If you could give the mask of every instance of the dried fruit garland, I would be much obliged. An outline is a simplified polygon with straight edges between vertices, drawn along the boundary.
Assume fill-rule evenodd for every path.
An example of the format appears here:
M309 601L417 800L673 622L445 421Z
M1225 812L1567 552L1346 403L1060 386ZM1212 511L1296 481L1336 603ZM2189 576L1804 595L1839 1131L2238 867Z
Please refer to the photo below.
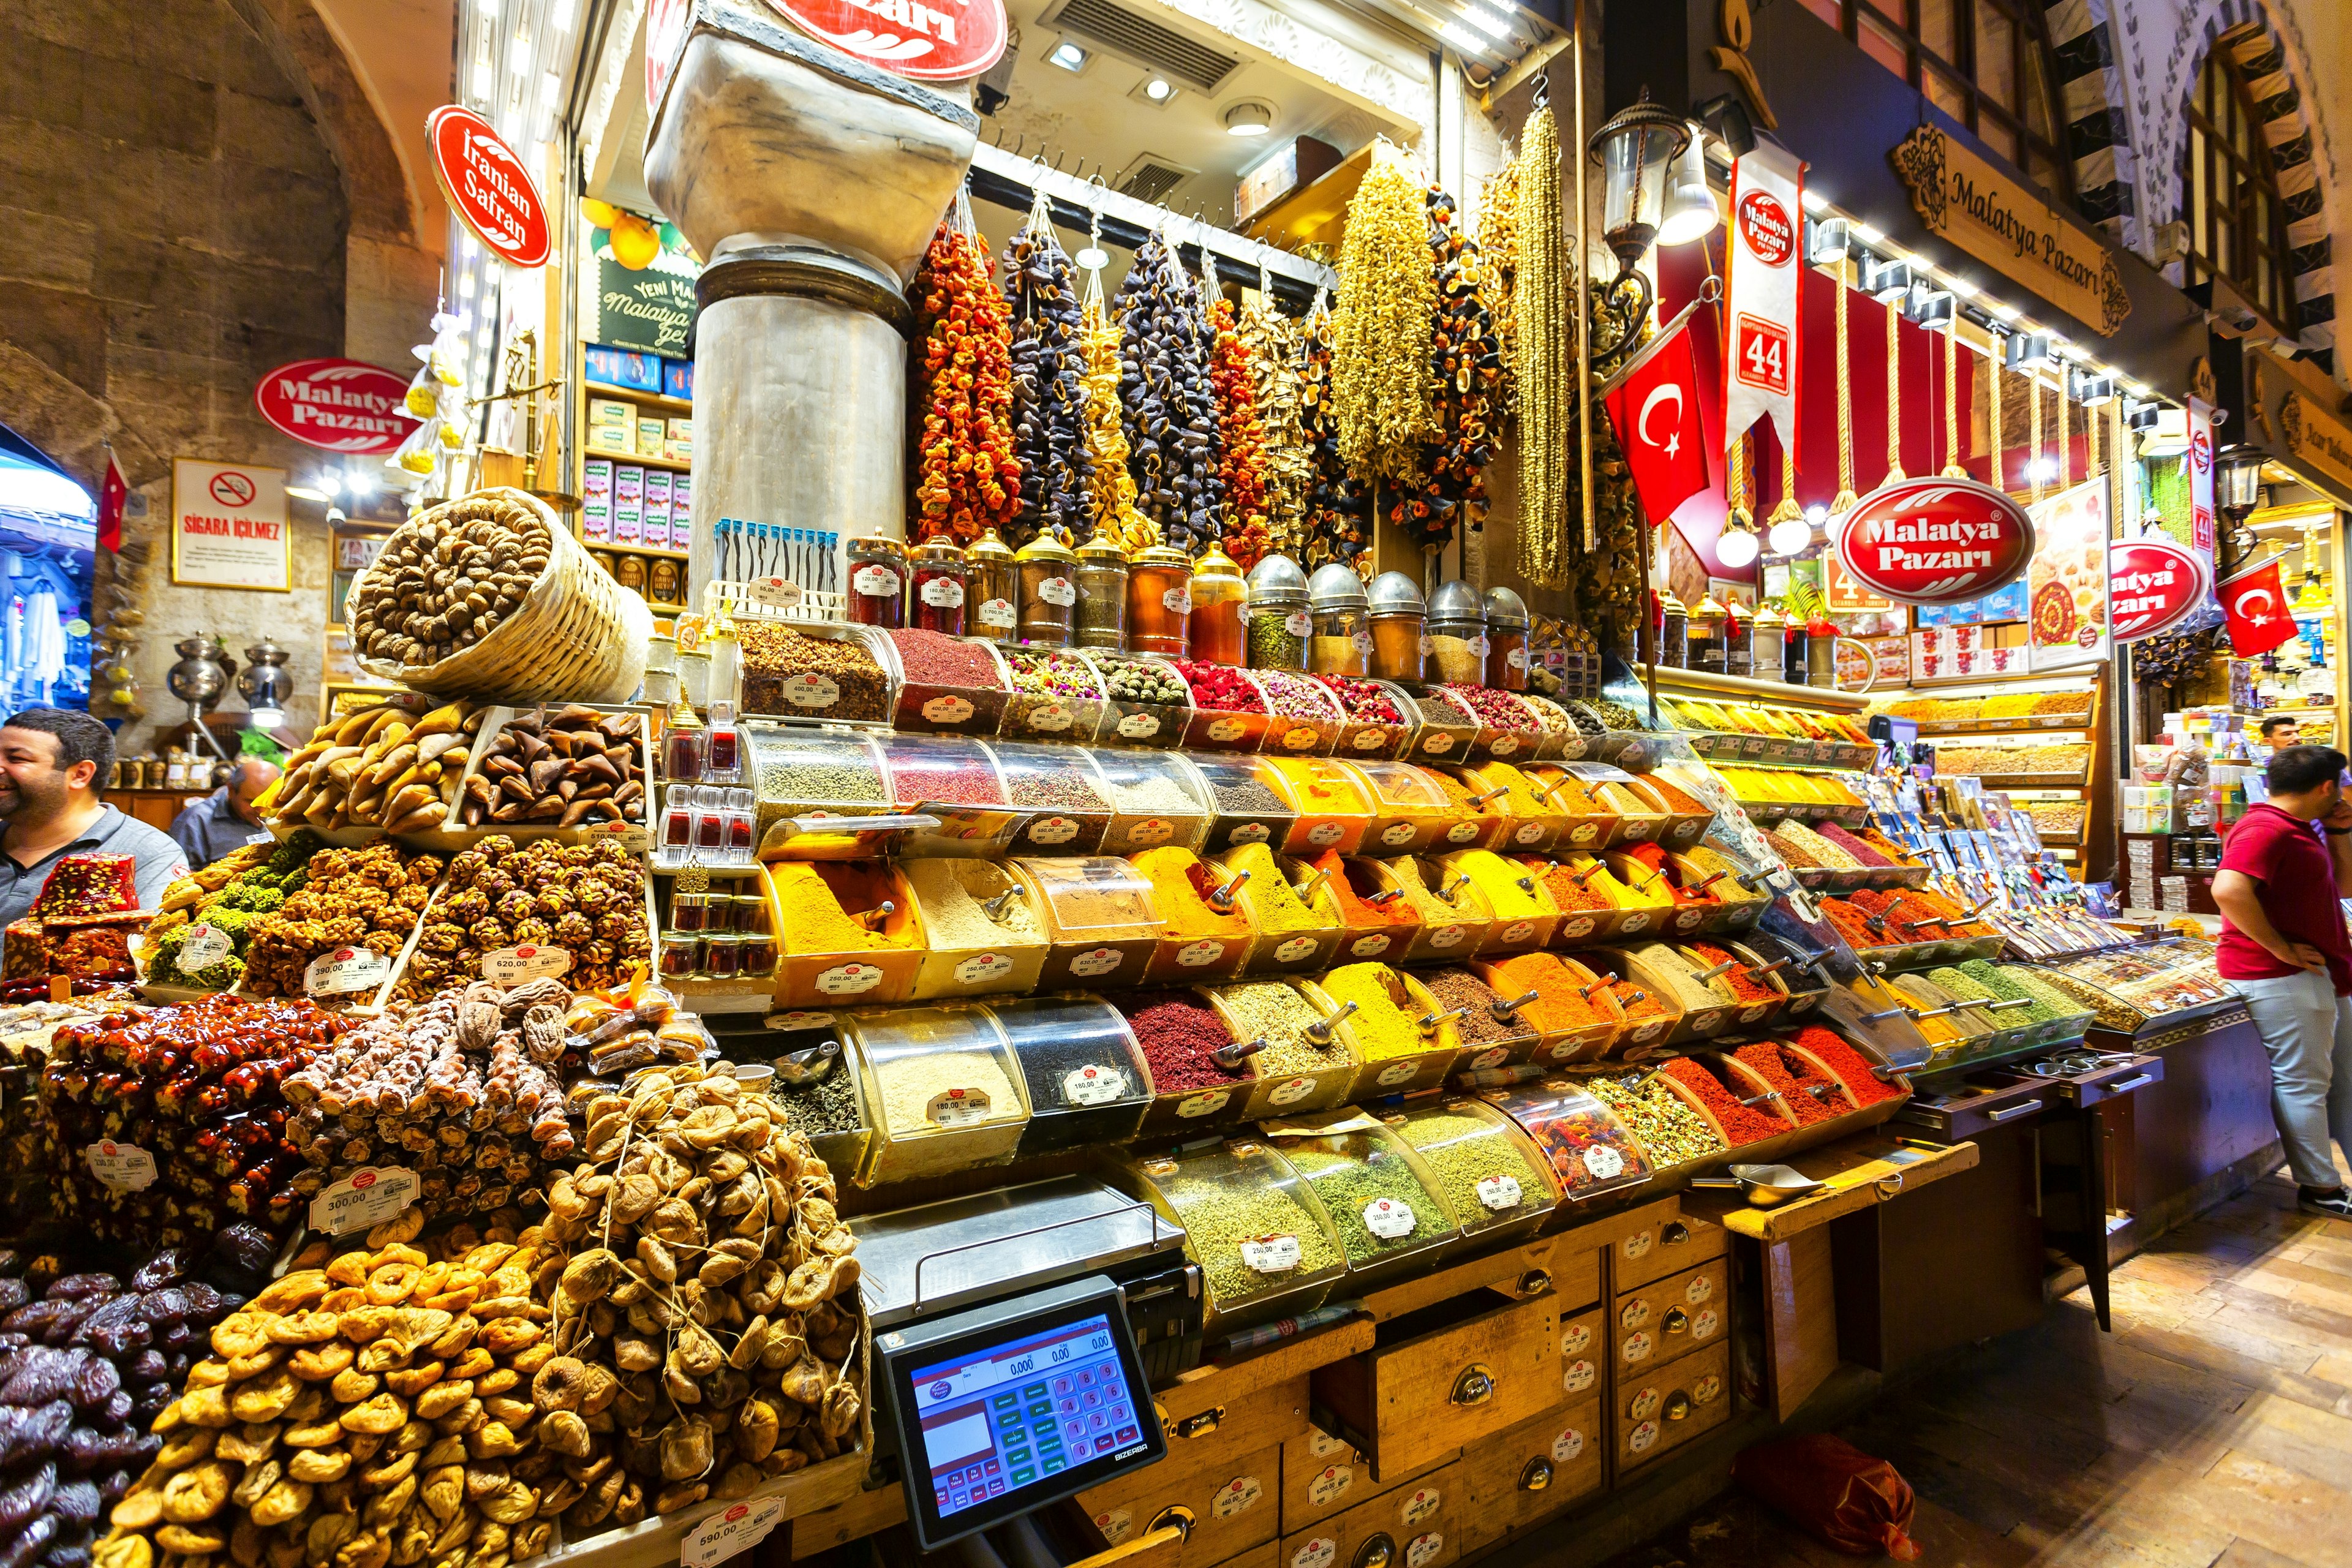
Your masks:
M1221 298L1211 307L1214 337L1211 380L1215 395L1222 451L1219 476L1224 495L1224 550L1245 571L1255 565L1271 546L1264 447L1255 409L1255 384L1251 357L1239 334L1235 314L1230 302Z
M1300 377L1300 426L1307 449L1311 470L1304 521L1304 560L1309 568L1335 563L1359 563L1371 541L1372 522L1371 499L1341 459L1332 384L1332 364L1337 330L1333 315L1319 297L1306 323Z
M1566 281L1578 258L1565 257L1557 118L1547 105L1531 113L1523 133L1515 214L1517 257L1513 292L1519 466L1518 570L1529 582L1543 587L1564 587L1574 574L1571 546L1582 543L1580 531L1572 542L1568 524L1576 437L1572 375L1576 330Z
M1082 312L1086 394L1086 439L1088 510L1097 527L1131 553L1159 542L1159 531L1136 510L1136 485L1128 468L1129 455L1119 404L1120 332L1118 324L1107 319L1098 273L1091 273Z
M943 220L929 245L914 289L923 346L913 395L920 416L914 507L919 538L944 536L969 542L991 527L1005 528L1018 512L1021 473L1007 417L1012 405L1010 330L1004 302L992 281L990 258L975 231ZM959 197L957 219L968 220L969 210Z
M1264 451L1270 548L1297 558L1304 547L1307 500L1313 477L1313 459L1302 426L1303 406L1300 365L1304 352L1303 325L1276 310L1263 280L1259 295L1243 309L1238 331L1251 356L1255 409Z
M1122 330L1120 395L1139 512L1158 526L1171 543L1195 553L1219 535L1220 483L1217 474L1216 418L1210 382L1211 334L1197 286L1160 234L1147 237L1117 296L1115 307Z
M1498 425L1517 414L1516 325L1512 297L1520 257L1517 216L1520 167L1514 159L1488 178L1481 191L1477 245L1486 266L1481 289L1496 330L1501 372L1493 400L1493 415Z
M1438 295L1431 268L1424 195L1396 152L1380 151L1349 205L1339 267L1339 295L1347 309L1337 319L1331 376L1340 453L1351 472L1362 479L1402 484L1417 480L1431 416L1427 352Z
M1433 435L1423 453L1421 483L1395 492L1387 508L1388 521L1426 551L1451 542L1458 525L1476 532L1482 526L1487 498L1483 470L1493 456L1492 400L1500 374L1499 349L1494 323L1482 297L1480 249L1462 235L1454 199L1434 185L1426 192L1428 254L1440 298L1427 354L1433 385Z
M1005 298L1012 322L1013 444L1022 468L1020 512L1007 542L1018 547L1049 526L1072 542L1085 536L1090 521L1085 492L1087 461L1084 445L1085 368L1082 320L1073 265L1055 233L1042 193L1005 253Z

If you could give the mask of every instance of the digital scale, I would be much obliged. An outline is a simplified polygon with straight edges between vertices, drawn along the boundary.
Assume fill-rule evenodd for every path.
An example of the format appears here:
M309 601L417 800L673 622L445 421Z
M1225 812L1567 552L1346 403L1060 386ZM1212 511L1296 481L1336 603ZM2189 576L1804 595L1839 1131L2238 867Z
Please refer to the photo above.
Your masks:
M1199 1271L1182 1255L1183 1231L1152 1208L1087 1178L1065 1177L850 1220L873 1336L877 1458L895 1462L915 1539L928 1552L1160 1460L1166 1453L1150 1388L1194 1364L1201 1349L1202 1295Z

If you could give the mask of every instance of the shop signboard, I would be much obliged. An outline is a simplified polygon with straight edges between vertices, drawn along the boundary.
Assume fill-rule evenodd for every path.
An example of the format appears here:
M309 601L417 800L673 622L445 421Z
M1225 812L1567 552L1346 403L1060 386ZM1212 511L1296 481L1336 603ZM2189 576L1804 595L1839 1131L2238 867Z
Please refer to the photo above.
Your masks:
M174 584L275 592L291 591L291 552L287 514L284 469L256 465L218 463L184 458L173 460L172 577Z
M2205 398L2194 395L2188 399L2189 444L2182 459L2190 487L2191 513L2190 527L2192 546L2210 559L2216 543L2214 411L2213 406Z
M328 451L358 456L388 456L395 451L419 421L404 408L409 378L396 372L364 362L338 358L317 358L293 362L268 373L256 386L255 403L265 420L293 439Z
M1835 533L1834 562L1865 590L1902 604L1937 604L1978 599L2000 588L2025 571L2034 550L2034 521L2002 491L1967 479L1936 478L1896 479L1863 497Z
M2044 499L2031 507L2035 543L2029 572L2032 637L2034 668L2040 670L2093 662L2105 658L2109 593L2107 510L2108 481L2101 476Z
M2277 419L2281 438L2291 459L2318 471L2342 486L2352 487L2352 429L2299 393L2289 392L2281 404Z
M436 109L428 118L427 130L436 174L447 199L467 227L488 249L512 266L528 268L543 266L550 258L551 231L548 210L524 163L486 119L463 106L451 104Z
M2116 643L2130 642L2170 629L2204 602L2212 586L2210 566L2203 556L2163 536L2154 535L2112 544L2108 552L2111 633Z
M697 284L700 269L677 228L660 217L640 214L600 201L583 200L580 207L594 267L585 278L584 335L592 344L685 359L697 310Z
M981 75L997 62L1006 45L1007 23L1002 0L938 0L937 9L926 0L767 0L772 8L816 38L860 60L907 78L924 80L957 80Z

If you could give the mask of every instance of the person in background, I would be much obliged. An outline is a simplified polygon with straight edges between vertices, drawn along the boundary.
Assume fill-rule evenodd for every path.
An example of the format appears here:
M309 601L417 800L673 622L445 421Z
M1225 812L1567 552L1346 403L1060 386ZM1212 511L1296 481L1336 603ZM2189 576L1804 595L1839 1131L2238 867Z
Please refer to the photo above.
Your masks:
M2252 806L2226 836L2212 893L2225 921L2217 952L2217 971L2241 992L2273 1066L2273 1110L2304 1212L2352 1220L2352 1202L2336 1164L2331 1142L2352 1152L2352 946L2338 898L2339 888L2352 885L2352 799L2343 792L2346 754L2330 748L2297 745L2277 751L2265 766L2268 801Z
M281 769L260 757L244 757L233 766L228 783L183 809L173 820L169 834L185 853L190 869L202 868L244 846L262 826L262 817L253 804L279 776Z
M2262 745L2273 752L2301 744L2298 721L2291 716L2274 716L2262 720L2259 728Z
M114 739L107 727L83 711L39 708L19 710L0 726L0 930L30 911L57 861L69 853L96 852L132 857L140 907L156 909L170 882L188 870L182 849L170 837L102 802L101 791L114 757Z

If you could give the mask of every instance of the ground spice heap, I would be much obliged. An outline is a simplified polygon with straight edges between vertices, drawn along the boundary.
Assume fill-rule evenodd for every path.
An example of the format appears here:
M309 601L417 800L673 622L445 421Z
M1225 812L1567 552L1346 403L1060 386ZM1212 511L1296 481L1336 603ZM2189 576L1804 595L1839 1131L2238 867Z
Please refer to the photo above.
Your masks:
M1648 1151L1654 1167L1664 1168L1695 1163L1725 1150L1725 1144L1693 1109L1664 1084L1653 1082L1638 1096L1629 1082L1610 1077L1597 1077L1583 1082L1592 1094L1609 1107Z
M1286 1158L1311 1184L1333 1222L1350 1263L1360 1266L1396 1253L1416 1250L1450 1231L1444 1206L1428 1192L1399 1150L1364 1133L1353 1133L1307 1139L1281 1139L1275 1142ZM1386 1226L1400 1205L1411 1215L1412 1226L1395 1235L1382 1235L1370 1228L1376 1214Z
M1848 869L1857 868L1863 862L1846 849L1827 840L1802 823L1790 819L1776 825L1767 836L1790 867Z
M764 1092L767 1098L783 1110L789 1127L813 1136L857 1131L866 1125L858 1105L853 1070L845 1060L837 1059L828 1072L813 1086L793 1087L775 1080Z
M746 713L880 721L887 718L890 710L889 679L876 660L856 641L806 636L777 622L750 619L738 623L742 668L743 709ZM824 687L829 681L835 693L828 698ZM800 676L818 678L806 683L793 680Z
M1346 1021L1362 1056L1368 1061L1386 1060L1422 1054L1437 1047L1435 1034L1423 1035L1417 1018L1394 1001L1389 985L1394 972L1381 963L1360 963L1333 970L1319 981L1320 987L1337 1004L1356 1003L1357 1009Z
M1233 1180L1234 1173L1221 1172L1208 1178L1179 1176L1162 1184L1162 1193L1184 1226L1186 1249L1202 1268L1213 1298L1221 1310L1231 1310L1259 1297L1286 1288L1292 1280L1327 1271L1341 1263L1340 1254L1312 1214L1280 1184ZM1245 1262L1243 1246L1277 1237L1294 1237L1300 1251L1295 1268L1262 1273Z
M1670 812L1678 815L1712 816L1710 808L1662 775L1654 773L1645 776L1643 781L1647 787L1657 794Z
M2022 1015L2026 1021L2046 1022L2063 1017L2079 1017L2088 1010L2082 1003L2045 984L2030 969L2017 965L1995 965L1985 960L1973 960L1958 966L1960 972L1976 979L1981 986L2004 999L2028 998L2035 1005L1999 1016L2007 1020Z
M1814 1065L1783 1050L1777 1042L1762 1041L1739 1048L1735 1058L1780 1092L1783 1103L1801 1127L1839 1117L1855 1107L1833 1078Z
M1521 1005L1518 1013L1548 1035L1562 1034L1613 1022L1612 1016L1595 999L1580 994L1580 982L1559 957L1544 952L1516 956L1492 967L1495 985L1505 997L1518 997L1534 991L1537 999Z
M1717 977L1717 983L1729 990L1743 1005L1778 1001L1781 994L1766 981L1751 977L1749 963L1727 950L1710 943L1691 942L1682 950L1703 968L1711 968L1727 962L1735 965Z
M771 868L777 896L777 925L785 952L793 953L834 953L903 948L912 943L912 926L896 939L868 929L856 916L877 908L890 894L887 872L877 864L787 862Z
M1549 1210L1552 1203L1548 1184L1501 1121L1459 1110L1433 1110L1401 1118L1392 1129L1419 1156L1436 1185L1436 1191L1467 1231L1477 1231L1509 1219ZM1515 1199L1506 1183L1517 1185Z
M906 681L910 685L1001 689L1003 684L993 658L984 646L929 630L910 627L887 631L897 650Z
M1005 945L1034 946L1045 942L1043 927L1016 884L992 862L945 858L915 858L901 863L923 922L929 947L937 950L976 949ZM992 914L983 900L993 900L1009 890L1015 893Z
M1405 891L1405 901L1412 904L1424 925L1433 928L1487 922L1492 917L1480 894L1466 881L1453 889L1452 899L1440 896L1429 882L1422 861L1407 856L1385 863ZM1454 879L1440 870L1440 886L1451 885Z
M1347 1066L1350 1058L1336 1029L1328 1041L1315 1040L1306 1030L1323 1022L1323 1017L1298 989L1279 982L1258 982L1226 987L1216 994L1242 1039L1265 1039L1265 1047L1252 1058L1261 1078L1315 1073Z
M894 1136L931 1131L948 1124L962 1130L975 1124L1022 1119L1024 1114L1020 1096L994 1051L942 1049L876 1057L869 1064L882 1098L881 1117L883 1127ZM950 1116L935 1121L932 1112L935 1100L961 1089Z
M1521 858L1518 863L1538 878L1553 904L1564 912L1606 910L1614 907L1601 885L1603 879L1613 881L1597 860L1587 855L1559 863L1534 858Z
M1736 1003L1737 995L1720 978L1700 979L1700 968L1679 952L1662 943L1652 942L1629 950L1632 957L1641 963L1647 971L1669 985L1687 1011L1696 1012Z
M1119 814L1139 816L1160 814L1198 816L1201 804L1173 773L1169 773L1154 753L1130 752L1106 752L1101 759L1104 777L1111 791L1115 808ZM1129 765L1127 759L1151 756L1151 763Z
M1616 907L1631 909L1669 909L1675 906L1673 886L1665 879L1640 863L1620 855L1614 857L1604 878L1595 878L1595 883Z
M1861 1107L1902 1097L1904 1091L1878 1076L1874 1065L1850 1044L1826 1027L1810 1024L1798 1030L1790 1043L1815 1057L1843 1080L1849 1097Z
M1544 896L1543 884L1523 867L1487 849L1469 850L1449 858L1445 864L1452 873L1468 875L1493 909L1497 919L1508 921L1552 917L1560 911Z
M1470 970L1449 967L1420 977L1425 987L1437 1001L1442 1011L1464 1010L1455 1022L1464 1048L1474 1048L1504 1041L1521 1040L1539 1033L1539 1027L1519 1012L1505 1011L1498 1016L1496 1009L1505 999Z
M1896 940L1890 929L1872 929L1870 912L1845 898L1825 898L1819 900L1819 907L1834 930L1853 948L1862 949L1885 945Z
M1683 852L1684 858L1705 876L1721 874L1722 879L1713 884L1708 890L1720 901L1729 903L1761 900L1764 895L1742 886L1738 879L1746 873L1743 867L1720 852L1706 845L1696 845Z
M1171 845L1133 855L1129 862L1154 886L1153 903L1159 910L1164 939L1187 941L1202 939L1247 942L1252 926L1236 901L1222 909L1211 902L1211 895L1226 882L1191 851Z
M1612 978L1606 982L1608 992L1616 1000L1629 1022L1670 1016L1664 999L1646 985L1624 978Z
M1220 811L1231 815L1275 814L1287 816L1294 814L1279 795L1252 771L1221 766L1202 769L1210 784L1213 802Z
M1668 868L1664 848L1654 842L1627 847L1622 858L1648 873L1655 881L1636 881L1645 895L1654 896L1663 890L1676 906L1713 906L1717 902L1711 889L1702 891L1682 886Z
M1381 886L1376 862L1359 858L1342 858L1336 850L1327 850L1307 864L1311 870L1326 874L1326 886L1337 902L1342 924L1351 931L1376 930L1420 924L1419 913L1409 899L1401 895L1372 902L1372 898L1388 890Z
M1875 847L1834 823L1824 823L1816 830L1823 841L1843 850L1863 867L1891 867L1898 863Z
M1317 889L1313 907L1302 900L1266 845L1248 845L1231 852L1223 862L1226 879L1246 870L1251 878L1236 897L1250 922L1262 931L1286 932L1331 930L1341 923L1339 910L1327 882Z
M1247 1060L1235 1069L1221 1067L1213 1053L1234 1043L1234 1036L1216 1011L1185 992L1157 991L1130 994L1117 1000L1145 1055L1155 1093L1164 1095L1244 1085L1252 1080L1252 1069Z
M926 801L945 804L994 804L1003 800L1003 788L982 754L975 750L948 752L926 748L919 751L901 752L889 758L893 797L901 805L910 806Z
M1685 1089L1716 1118L1730 1145L1736 1147L1779 1135L1788 1131L1788 1124L1779 1117L1745 1104L1695 1059L1685 1058L1667 1064L1663 1072Z

